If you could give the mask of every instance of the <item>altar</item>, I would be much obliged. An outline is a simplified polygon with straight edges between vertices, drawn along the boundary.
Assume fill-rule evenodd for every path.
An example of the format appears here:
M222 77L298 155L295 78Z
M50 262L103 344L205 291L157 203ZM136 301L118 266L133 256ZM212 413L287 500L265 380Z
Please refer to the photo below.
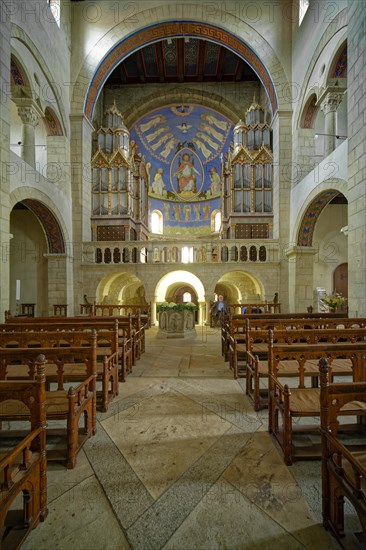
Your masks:
M195 323L195 315L194 311L184 310L180 311L174 310L168 310L159 312L159 326L158 337L163 338L190 338L196 336Z

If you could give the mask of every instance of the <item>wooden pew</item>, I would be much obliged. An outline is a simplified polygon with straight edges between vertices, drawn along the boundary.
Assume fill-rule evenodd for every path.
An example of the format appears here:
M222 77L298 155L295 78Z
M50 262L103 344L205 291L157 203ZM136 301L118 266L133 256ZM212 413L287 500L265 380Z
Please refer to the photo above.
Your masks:
M132 317L139 314L146 329L151 328L151 305L147 304L119 304L115 305L107 304L80 304L80 314L85 315L83 314L94 316L103 316L116 317L132 315Z
M109 403L113 398L119 394L118 377L118 361L119 357L118 344L118 324L116 321L113 330L106 329L100 330L96 333L97 355L97 381L101 381L102 390L97 392L97 405L103 412L107 411ZM76 347L89 346L93 346L94 336L92 330L74 331L76 330L40 331L32 331L19 332L11 331L0 331L0 348L30 348ZM85 365L75 365L71 372L64 374L64 381L69 382L82 381L85 377ZM50 368L48 368L48 385L53 381L50 372ZM56 373L54 377L57 381Z
M268 406L268 389L259 387L262 380L268 380L268 365L269 331L261 330L255 330L247 332L246 351L246 393L253 401L255 410L259 410ZM292 345L296 343L313 344L323 343L350 342L366 342L366 328L359 329L339 329L275 330L272 337L274 343ZM350 375L350 368L344 360L336 360L333 363L333 370L339 376ZM279 370L277 376L292 376L297 373L297 368L295 364L295 373L291 373L290 367L283 371ZM311 368L304 374L312 377L314 385L317 381L318 377L312 374Z
M222 349L225 349L235 378L237 378L240 364L246 369L247 355L247 347L246 343L250 338L250 333L257 341L257 346L253 353L261 359L265 359L267 348L265 340L269 329L284 331L289 330L294 331L299 330L337 329L338 327L347 328L353 327L366 328L366 319L360 319L319 317L293 318L287 316L286 319L264 318L259 319L247 318L233 321L226 326L225 334L222 335L222 340L226 339L226 343L222 343Z
M248 330L267 330L272 329L285 330L289 329L328 328L336 328L341 324L344 328L359 327L366 327L366 319L344 317L344 313L340 314L318 313L289 313L285 314L272 314L232 315L226 316L222 325L221 333L222 347L222 353L226 360L230 360L230 367L234 372L235 379L238 374L238 364L234 364L237 359L243 362L243 366L245 366L245 343Z
M269 432L273 434L283 450L285 463L290 466L294 460L320 458L320 450L315 446L295 447L292 436L297 432L303 434L317 433L314 425L307 426L299 423L295 425L294 420L307 417L320 417L320 388L305 388L304 382L307 370L312 367L308 365L310 360L318 360L322 357L326 357L331 367L329 375L333 374L332 366L335 359L350 359L352 363L352 381L366 381L366 368L365 361L366 343L362 342L356 343L347 343L307 345L302 344L291 346L280 344L273 344L270 351L269 360ZM288 384L283 385L278 374L281 368L286 374L286 364L289 360L298 362L297 387L290 388ZM366 408L354 406L342 409L342 416L366 415ZM319 375L318 367L313 365L313 374ZM293 366L291 365L291 371L293 376Z
M344 535L344 498L346 497L353 506L358 516L363 532L363 543L366 548L366 424L361 444L357 446L346 446L337 436L338 415L343 414L342 409L350 402L361 402L366 406L366 382L345 383L330 384L328 373L330 367L326 359L321 359L320 364L321 435L322 439L322 503L323 523L326 529L330 530L340 543Z
M92 331L94 328L97 332L116 329L118 322L119 357L121 362L120 375L121 382L125 382L126 374L132 371L132 367L135 359L132 351L136 348L133 344L134 340L134 332L131 317L124 319L120 318L96 317L67 317L63 318L57 317L41 317L23 322L19 320L13 322L9 321L0 325L0 331L30 331L55 330L60 331L75 330Z
M46 438L46 425L45 402L46 397L45 378L45 366L46 360L43 355L38 355L35 360L36 370L35 381L30 380L13 382L0 381L0 406L1 410L5 407L7 401L12 400L28 410L31 426L30 432L12 448L7 451L3 446L4 442L1 438L0 463L0 532L1 548L19 548L31 530L35 528L40 521L44 521L47 515ZM14 501L22 504L22 510L13 509ZM23 499L16 498L22 494Z
M46 400L45 404L47 421L61 420L65 421L65 429L55 429L47 428L47 439L52 436L62 437L66 442L62 449L51 449L47 451L48 460L65 461L68 468L73 468L76 463L77 454L87 439L96 433L96 335L94 335L93 345L89 347L78 347L42 348L42 353L47 357L46 382L48 375L53 383L57 379L57 389L46 391ZM25 371L27 366L29 380L34 380L36 373L35 361L40 352L40 348L0 348L0 380L18 379L24 379ZM25 408L20 408L9 402L0 410L0 420L8 420L21 421L29 419L29 411ZM79 372L80 362L85 365L85 379L75 387L66 388L65 386L74 366ZM12 435L2 430L1 437ZM84 420L83 427L79 428L79 421Z

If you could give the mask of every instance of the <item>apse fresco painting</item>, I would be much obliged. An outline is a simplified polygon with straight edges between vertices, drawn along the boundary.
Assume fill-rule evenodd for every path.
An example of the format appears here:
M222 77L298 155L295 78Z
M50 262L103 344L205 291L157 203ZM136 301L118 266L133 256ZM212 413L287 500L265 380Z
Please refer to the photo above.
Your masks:
M139 152L145 157L148 176L149 192L149 211L158 210L162 212L164 221L164 234L168 236L179 235L184 236L209 234L210 228L211 212L220 208L221 196L221 180L220 171L221 155L228 149L232 135L233 126L230 121L213 110L193 105L174 105L153 111L137 122L131 130L131 139L137 143Z

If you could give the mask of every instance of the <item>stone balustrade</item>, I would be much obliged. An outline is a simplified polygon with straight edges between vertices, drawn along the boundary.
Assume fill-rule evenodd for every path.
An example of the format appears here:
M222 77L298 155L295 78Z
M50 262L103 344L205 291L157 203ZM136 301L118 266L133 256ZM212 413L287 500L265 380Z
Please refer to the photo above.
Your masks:
M279 246L278 241L269 239L263 240L255 240L223 240L219 242L204 241L196 242L189 241L175 242L160 241L108 242L89 242L83 244L83 264L99 264L103 265L114 264L134 264L138 263L159 264L222 263L277 263L279 259Z

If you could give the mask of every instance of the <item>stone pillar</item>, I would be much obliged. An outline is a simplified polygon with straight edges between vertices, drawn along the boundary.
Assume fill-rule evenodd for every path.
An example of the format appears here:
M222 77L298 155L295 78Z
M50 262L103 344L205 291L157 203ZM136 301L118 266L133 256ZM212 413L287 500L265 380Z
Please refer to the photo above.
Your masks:
M290 228L290 198L291 186L297 183L292 181L292 111L277 111L272 120L273 140L273 238L278 239L280 250L283 250L289 247L290 236L289 232ZM288 300L288 263L285 255L281 254L279 260L278 279L272 281L274 288L278 291L284 312L289 311Z
M2 255L2 260L0 263L0 316L3 320L4 311L9 309L10 287L9 283L10 269L10 238L11 240L9 221L10 214L9 197L10 163L10 57L11 53L10 40L10 17L5 15L5 9L1 22L0 59L0 72L1 76L0 97L1 108L0 109L0 183L0 228Z
M316 248L293 246L288 248L285 252L289 266L289 312L306 312L309 305L313 305L314 294L313 281L314 256L317 252Z
M154 299L151 303L151 325L154 326L157 324L157 318L156 303L157 297L155 294Z
M92 135L94 128L83 114L70 116L71 126L70 155L71 165L71 186L72 208L73 228L71 253L73 257L74 302L75 311L82 302L84 293L83 288L82 249L82 243L91 241L91 167Z
M348 169L348 247L349 315L366 316L366 205L365 201L366 193L365 168L366 145L364 121L366 114L365 100L366 46L366 36L364 31L366 23L366 3L348 0L348 44L347 48L348 70Z
M48 307L49 315L53 315L53 304L68 304L68 315L73 315L74 311L73 305L72 272L72 263L69 256L66 254L45 254L44 256L48 261Z
M204 313L205 303L203 302L199 302L198 305L198 325L203 325L204 323Z
M36 168L35 141L35 128L44 114L33 100L27 99L17 99L16 103L18 107L18 113L23 123L22 128L21 157L25 162L33 168Z
M208 325L209 325L210 319L210 299L206 297L205 298L206 316L205 320L205 324Z
M327 92L321 104L321 108L324 114L325 125L324 129L325 137L325 157L332 153L336 147L336 114L338 107L342 100L343 96L343 91L341 92Z

